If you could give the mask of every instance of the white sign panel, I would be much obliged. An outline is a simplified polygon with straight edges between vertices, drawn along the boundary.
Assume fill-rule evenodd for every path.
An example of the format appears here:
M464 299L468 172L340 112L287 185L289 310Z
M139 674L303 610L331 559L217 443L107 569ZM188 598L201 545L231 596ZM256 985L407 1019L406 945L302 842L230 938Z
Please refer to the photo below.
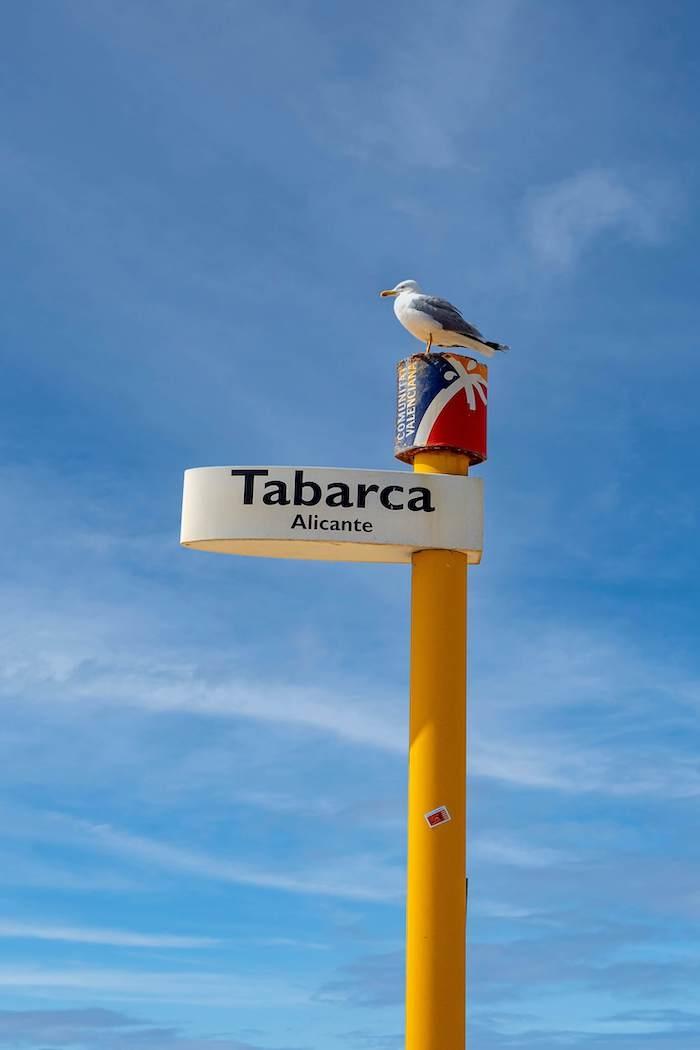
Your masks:
M466 552L469 562L477 564L482 554L483 513L481 479L397 471L370 471L354 469L262 466L258 467L201 467L185 471L181 536L183 546L222 553L320 560L378 562L409 562L413 552L423 549L448 549Z

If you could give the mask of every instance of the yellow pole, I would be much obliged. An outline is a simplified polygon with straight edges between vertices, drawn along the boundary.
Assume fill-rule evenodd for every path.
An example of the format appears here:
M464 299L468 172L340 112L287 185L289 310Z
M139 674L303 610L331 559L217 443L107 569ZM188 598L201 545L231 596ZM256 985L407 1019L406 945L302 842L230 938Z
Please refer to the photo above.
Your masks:
M410 702L406 970L406 1050L465 1050L466 827L466 632L467 558L463 553L444 550L423 550L412 555L412 600ZM468 474L468 457L460 453L435 451L420 452L414 459L415 472ZM432 827L425 820L426 813L445 805L452 820Z

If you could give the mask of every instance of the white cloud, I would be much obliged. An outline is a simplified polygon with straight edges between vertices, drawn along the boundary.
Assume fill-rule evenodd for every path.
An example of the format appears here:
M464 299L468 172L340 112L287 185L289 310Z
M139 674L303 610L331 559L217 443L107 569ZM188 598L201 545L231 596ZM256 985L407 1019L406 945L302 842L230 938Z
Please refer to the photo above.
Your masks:
M399 164L438 169L456 166L465 169L478 162L474 143L477 131L493 116L493 91L502 84L517 0L501 0L497 5L484 0L473 0L468 6L454 1L441 5L439 21L450 29L436 34L426 30L425 16L392 17L392 13L378 13L378 30L390 34L391 46L372 47L370 65L361 76L329 75L321 93L321 112L314 98L315 108L308 121L317 132L349 154L376 165ZM401 189L397 188L400 207L402 203Z
M544 868L560 866L571 858L562 851L548 847L538 846L520 842L511 837L481 836L474 839L471 847L476 861L480 863L484 861L507 866L530 868Z
M556 269L564 269L572 265L595 239L605 234L614 234L629 240L651 243L664 239L675 208L675 195L670 186L657 180L628 178L613 169L591 168L531 193L526 203L526 231L532 250L541 263Z
M2 645L3 669L0 673L0 696L74 705L79 714L102 706L129 707L156 713L185 713L197 716L248 720L279 725L290 725L333 736L343 741L399 754L406 753L406 728L382 711L381 706L353 693L361 689L345 682L342 689L297 686L268 677L254 680L234 671L214 682L207 681L200 669L163 652L146 661L136 653L124 664L108 656L109 638L94 637L94 625L88 611L84 625L81 617L71 623L63 616L52 632L50 623L33 625L31 638L8 622ZM263 808L279 808L280 798L263 792L257 800ZM257 801L255 791L248 796L252 805Z
M514 633L505 638L506 625L498 625L499 653L481 647L479 678L472 693L473 704L488 696L488 707L480 706L471 737L470 771L473 775L532 788L604 794L619 797L651 795L678 798L700 795L700 773L692 753L665 744L663 738L648 742L641 756L637 745L628 747L616 726L610 741L605 736L610 712L626 709L631 719L646 716L649 691L655 692L654 708L663 702L664 718L694 722L699 687L680 665L672 669L606 631L538 623L536 649ZM112 654L124 645L112 645L109 615L92 616L87 609L72 616L37 618L29 634L24 624L7 619L0 651L5 670L0 672L0 693L16 712L18 701L40 708L59 705L88 730L99 710L143 712L163 716L181 714L261 725L284 732L285 726L309 735L305 745L312 749L319 734L345 745L406 759L408 745L405 696L395 690L382 691L352 677L304 687L265 675L255 678L234 666L211 682L200 666L182 662L181 654L154 647L149 659L135 651L126 661ZM274 812L311 812L320 820L331 819L344 804L325 793L311 799L265 787L260 780L232 790L226 754L210 751L180 755L178 777L181 787L190 779L214 789L223 776L239 803ZM543 729L523 714L522 697L528 697L527 712L596 709L595 740L584 728L572 736L564 729ZM115 741L115 762L126 762ZM510 658L504 665L499 652L505 645ZM147 781L150 772L146 769L132 773ZM344 808L357 801L352 793ZM22 739L31 746L26 730Z
M4 825L3 830L4 845L0 853L0 885L28 887L73 893L130 893L139 890L139 885L132 879L118 874L112 870L105 870L89 864L82 864L79 869L64 862L36 855L21 856L7 847L10 830Z
M196 948L207 947L220 943L217 939L205 937L191 937L166 934L149 934L132 931L97 928L76 927L51 924L20 921L0 918L0 938L40 940L115 946L120 947L169 948Z
M569 734L548 732L538 734L536 738L524 733L515 737L500 734L482 735L475 743L474 769L480 776L515 785L566 792L597 794L620 798L640 796L651 796L664 799L694 798L700 795L700 770L693 756L679 754L677 749L661 745L641 751L624 746L621 740L617 747L601 745L597 747L583 741L578 741Z
M259 1007L266 1008L299 1006L309 1001L309 995L294 982L261 978L232 973L197 971L146 971L103 968L59 968L7 965L0 967L0 989L40 992L43 998L57 998L63 1001L69 993L108 997L112 1000L134 1001L147 1000L238 1008Z
M75 1050L134 1050L141 1048L145 1050L257 1050L247 1040L243 1042L238 1039L210 1037L191 1037L181 1029L107 1009L91 1008L0 1010L0 1045L8 1050L34 1050L37 1046Z
M348 743L404 754L407 745L406 730L386 713L356 693L354 683L344 689L343 699L339 702L337 689L297 686L272 679L256 680L233 674L222 682L211 683L204 680L198 668L187 664L175 664L166 658L146 663L134 659L130 664L86 667L82 659L72 668L67 667L68 653L64 650L60 677L53 677L51 667L16 668L16 674L7 676L0 686L6 694L31 692L39 686L43 694L66 702L97 705L105 703L130 706L153 712L182 712L195 715L245 719L293 726L330 735Z
M287 858L284 865L270 870L211 853L128 832L105 824L95 824L58 813L39 812L5 807L1 814L7 838L68 845L87 851L108 854L133 867L142 867L150 871L155 867L172 874L291 893L369 902L394 902L402 900L404 869L386 862L378 853L341 854L328 863L318 859L309 868L296 866Z
M135 860L158 865L170 871L226 882L288 892L366 901L394 901L400 899L404 872L397 867L382 865L381 860L371 855L355 855L340 857L330 866L316 865L312 869L292 871L287 861L283 870L268 871L257 869L242 863L122 831L103 825L82 824L82 828L93 846Z
M470 914L475 917L492 918L510 920L520 920L536 918L540 918L540 914L532 909L511 904L503 901L477 897L470 907Z
M225 784L226 799L272 812L306 812L326 821L358 804L355 786L346 783L337 796L325 790L310 797L296 777L260 778L250 764L233 785L227 744L207 742L178 750L177 767L133 761L140 746L154 746L145 733L136 741L128 735L152 715L224 720L262 740L258 766L269 765L273 746L281 767L292 729L296 745L312 755L321 737L353 748L352 755L365 751L389 755L402 764L407 754L407 698L403 688L379 686L347 671L344 675L315 671L307 687L289 674L250 668L245 650L228 649L225 658L200 647L195 660L162 640L158 613L171 594L138 586L140 604L135 615L131 583L125 592L123 570L109 560L107 584L118 580L117 597L112 603L88 593L81 600L56 588L7 587L0 625L0 698L8 707L2 743L5 779L24 783L41 769L43 777L125 777L144 795L170 799L195 787L221 799ZM694 727L700 686L679 660L641 649L605 624L557 625L541 617L525 637L497 604L490 623L481 615L477 624L470 773L505 783L555 791L598 793L619 797L650 795L682 799L700 794L700 774L691 748L670 747L661 735L647 742L641 755L637 742L627 744L616 723L606 737L609 713L627 710L630 724L646 724L650 713L674 730ZM39 520L50 509L25 478L2 474L20 506L32 508L31 518ZM63 533L74 534L76 492L61 495L49 490ZM84 756L76 767L72 748L46 752L47 717ZM584 708L595 715L572 736L551 714ZM120 732L103 736L100 717L120 712ZM546 729L530 717L535 710L547 712ZM146 715L139 722L130 712Z

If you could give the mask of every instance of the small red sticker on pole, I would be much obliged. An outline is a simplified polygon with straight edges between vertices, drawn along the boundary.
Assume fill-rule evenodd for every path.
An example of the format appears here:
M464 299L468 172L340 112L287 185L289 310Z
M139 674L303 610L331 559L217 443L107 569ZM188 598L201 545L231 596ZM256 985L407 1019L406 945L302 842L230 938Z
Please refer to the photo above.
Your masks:
M436 827L451 820L451 816L448 810L445 806L441 806L425 814L425 820L431 828Z

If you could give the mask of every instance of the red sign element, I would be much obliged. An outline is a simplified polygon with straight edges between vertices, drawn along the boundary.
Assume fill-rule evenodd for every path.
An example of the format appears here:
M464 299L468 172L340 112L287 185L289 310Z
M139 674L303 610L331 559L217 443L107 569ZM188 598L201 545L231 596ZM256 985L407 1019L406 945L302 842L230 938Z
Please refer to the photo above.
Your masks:
M426 821L431 828L438 826L451 820L451 816L448 810L445 806L441 806L425 814Z

